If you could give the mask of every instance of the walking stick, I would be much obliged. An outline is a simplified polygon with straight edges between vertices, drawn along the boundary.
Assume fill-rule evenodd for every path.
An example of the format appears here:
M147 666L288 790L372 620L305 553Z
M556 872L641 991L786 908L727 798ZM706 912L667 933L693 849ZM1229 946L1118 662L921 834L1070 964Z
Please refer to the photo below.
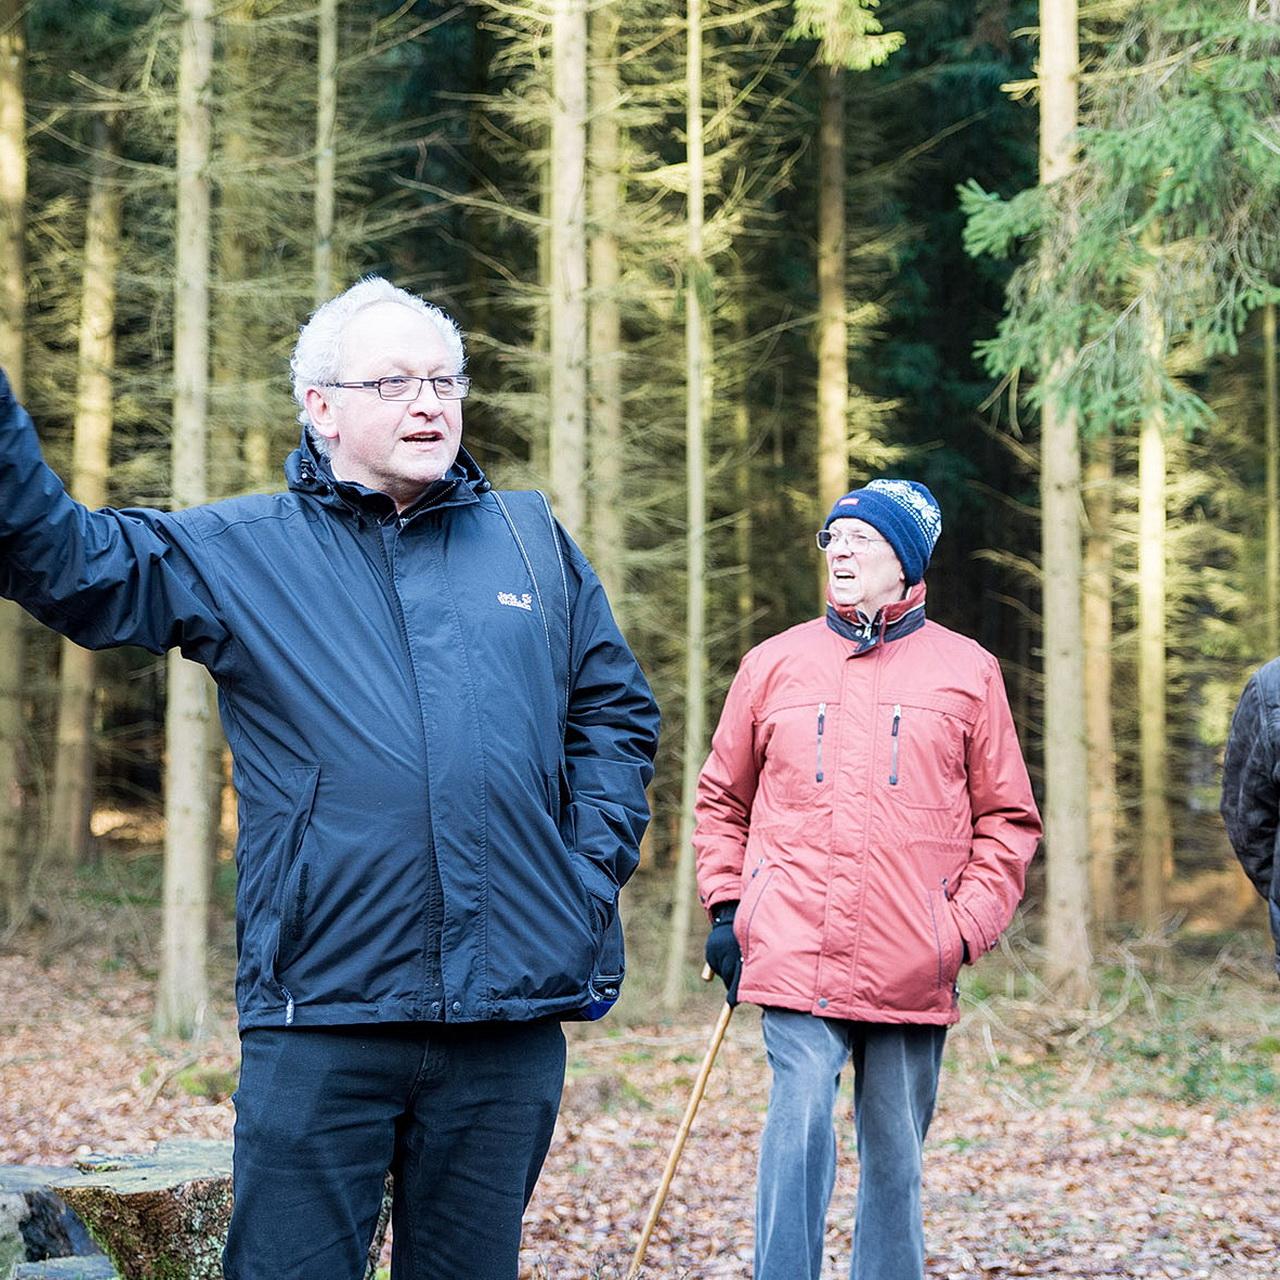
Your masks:
M692 1124L704 1093L709 1076L734 1009L726 1000L710 1038L709 1045L669 1155L660 1184L654 1196L644 1228L630 1264L625 1280L637 1280L651 1236L655 1228ZM705 981L710 981L713 975L709 966L704 966L701 977Z

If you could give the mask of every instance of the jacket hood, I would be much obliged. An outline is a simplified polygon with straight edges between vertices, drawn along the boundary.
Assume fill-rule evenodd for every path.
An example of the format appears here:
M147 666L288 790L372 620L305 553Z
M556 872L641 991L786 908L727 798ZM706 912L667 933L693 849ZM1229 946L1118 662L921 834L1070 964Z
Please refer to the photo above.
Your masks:
M298 447L289 454L284 465L286 482L291 491L310 494L326 505L373 513L381 518L394 510L394 502L388 495L355 482L338 480L333 473L329 459L318 451L304 426ZM482 469L465 448L460 447L454 463L442 479L430 485L403 514L407 516L427 507L449 506L472 502L493 488Z

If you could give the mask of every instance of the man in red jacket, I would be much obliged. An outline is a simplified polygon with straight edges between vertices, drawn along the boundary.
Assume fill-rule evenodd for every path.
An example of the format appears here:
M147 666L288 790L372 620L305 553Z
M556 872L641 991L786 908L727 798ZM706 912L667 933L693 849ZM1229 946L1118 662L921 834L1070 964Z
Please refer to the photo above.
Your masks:
M695 837L700 898L712 921L707 960L726 983L730 1004L742 999L763 1006L763 1033L773 1080L760 1157L756 1217L755 1280L818 1280L822 1268L824 1221L835 1175L834 1105L841 1071L851 1057L855 1074L855 1124L861 1170L851 1280L921 1280L925 1269L921 1201L922 1146L934 1105L946 1028L958 1019L957 972L994 946L1023 894L1025 872L1042 830L996 660L974 642L926 619L923 575L942 525L938 505L925 485L882 478L838 500L816 538L828 564L828 614L776 636L747 653L733 682L699 783Z

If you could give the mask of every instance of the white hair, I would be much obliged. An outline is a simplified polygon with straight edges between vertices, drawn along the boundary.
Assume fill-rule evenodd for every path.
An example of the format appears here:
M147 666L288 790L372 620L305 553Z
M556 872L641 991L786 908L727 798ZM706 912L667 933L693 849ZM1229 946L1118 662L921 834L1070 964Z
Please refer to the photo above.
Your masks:
M306 410L305 399L307 389L341 380L342 342L346 326L355 315L371 306L390 302L405 306L425 316L437 329L455 366L454 372L462 372L465 362L463 338L457 323L440 308L378 276L367 276L316 309L301 329L290 360L293 396L299 407L298 420L306 429L314 447L325 457L329 454L329 440L316 430ZM326 393L331 399L340 396L340 392L329 388Z

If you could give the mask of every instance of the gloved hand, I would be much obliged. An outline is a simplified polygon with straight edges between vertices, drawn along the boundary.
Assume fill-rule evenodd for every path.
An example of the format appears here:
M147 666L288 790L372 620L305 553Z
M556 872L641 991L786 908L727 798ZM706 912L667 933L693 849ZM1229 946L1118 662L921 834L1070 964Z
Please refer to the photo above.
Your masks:
M708 966L725 982L727 1003L734 1007L738 1002L738 987L742 964L741 947L733 932L733 922L737 906L737 901L717 904L712 910L713 925L706 941L705 956Z

